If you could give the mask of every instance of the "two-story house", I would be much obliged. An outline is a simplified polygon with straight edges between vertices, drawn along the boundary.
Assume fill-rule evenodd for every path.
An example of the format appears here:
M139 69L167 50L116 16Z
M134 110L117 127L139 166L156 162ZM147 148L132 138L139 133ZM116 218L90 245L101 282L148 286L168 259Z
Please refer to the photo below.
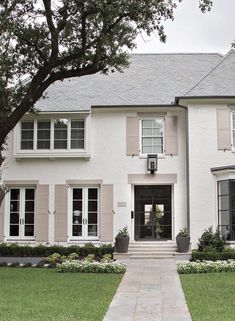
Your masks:
M99 242L112 242L119 229L127 225L132 241L159 240L163 241L174 240L180 228L190 228L192 247L196 246L198 238L205 228L218 226L229 241L235 240L235 66L235 53L232 49L227 55L203 53L199 54L139 54L131 56L130 67L123 72L106 75L97 74L54 84L48 92L48 98L38 102L39 113L35 115L27 114L9 136L6 154L7 159L3 170L2 181L9 189L0 211L0 242L41 242L67 244L86 241ZM153 171L147 167L148 156L154 156L157 169Z

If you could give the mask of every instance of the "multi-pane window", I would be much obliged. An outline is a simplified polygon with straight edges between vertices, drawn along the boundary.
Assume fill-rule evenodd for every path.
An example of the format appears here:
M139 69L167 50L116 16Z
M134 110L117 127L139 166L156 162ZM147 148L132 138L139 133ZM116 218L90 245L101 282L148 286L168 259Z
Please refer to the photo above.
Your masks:
M32 121L25 121L21 122L21 149L29 150L33 149L34 139L34 122Z
M72 188L72 202L71 206L72 210L72 229L71 236L76 238L89 239L98 239L98 188L92 187L81 187L77 188Z
M34 226L35 204L35 189L31 188L13 188L10 190L9 213L9 237L20 238L20 239L27 238L34 238Z
M54 149L67 149L68 139L67 140L68 132L68 119L56 119L54 122Z
M25 121L21 121L21 129L20 146L21 150L63 150L83 150L85 147L85 119L77 119L57 118L59 119L47 120Z
M37 149L50 149L50 141L51 129L51 125L50 121L38 121L37 124Z
M164 118L162 117L154 117L152 118L143 118L141 121L141 150L142 154L148 154L163 153L163 140L164 122Z
M232 144L235 149L235 112L232 112Z
M224 180L218 182L218 216L219 228L222 234L225 238L227 240L234 240L235 238L235 180Z

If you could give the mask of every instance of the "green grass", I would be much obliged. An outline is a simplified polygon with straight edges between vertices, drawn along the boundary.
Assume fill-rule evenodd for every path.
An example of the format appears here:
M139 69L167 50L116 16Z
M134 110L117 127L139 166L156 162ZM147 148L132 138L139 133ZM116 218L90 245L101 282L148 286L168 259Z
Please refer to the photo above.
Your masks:
M90 274L68 273L56 273L55 270L48 269L18 268L0 268L0 321L96 321L101 321L109 305L123 275L109 274Z
M183 287L186 298L192 317L193 321L235 321L235 273L225 272L227 273L194 274L180 275L181 282Z

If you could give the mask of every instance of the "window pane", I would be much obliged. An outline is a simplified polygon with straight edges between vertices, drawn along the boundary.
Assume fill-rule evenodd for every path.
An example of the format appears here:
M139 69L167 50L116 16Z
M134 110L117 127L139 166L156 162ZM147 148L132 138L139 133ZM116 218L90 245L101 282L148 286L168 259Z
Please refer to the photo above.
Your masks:
M85 137L84 130L84 120L74 120L76 121L71 121L71 149L84 149L84 135Z
M34 236L34 225L25 225L25 234L23 235L28 236Z
M19 213L10 213L10 224L18 224L19 222Z
M56 119L54 123L54 148L57 149L67 149L67 135L68 119Z
M97 236L97 225L88 225L88 235L91 236Z
M73 189L73 199L76 200L74 199L79 200L77 199L81 200L82 198L82 189L81 188L79 189Z
M219 181L219 195L222 195L229 194L229 180L224 180L226 181Z
M51 125L50 121L38 121L37 139L37 149L50 149L50 129Z
M143 138L142 141L143 146L152 146L152 138Z
M28 200L34 200L35 194L35 190L33 189L26 189L25 192L25 199Z
M163 142L163 139L161 138L153 138L153 145L157 146L155 145L159 146L160 145L161 146Z
M157 119L156 117L153 121L153 128L162 128L162 119Z
M152 147L147 147L143 146L142 149L143 154L153 153L152 152Z
M20 190L18 189L11 189L11 193L10 191L11 195L11 200L19 200L20 192Z
M92 201L94 200L88 202L88 211L92 211L90 212L94 211L93 212L95 211L96 213L97 209L97 201Z
M34 224L34 213L32 212L30 213L25 213L25 224Z
M21 122L21 149L31 150L33 149L34 131L34 122L32 121L25 121Z
M230 209L229 202L229 196L219 196L219 210L228 210Z
M230 225L230 211L228 210L226 211L220 211L219 214L219 224L222 225Z
M93 199L94 200L95 199L96 200L98 196L98 190L95 188L89 188L88 191L88 196L89 200Z
M88 224L97 224L97 213L88 213Z
M154 153L163 153L163 147L161 146L153 146L152 151Z
M163 151L163 118L154 118L152 119L143 119L142 122L142 153L146 154L149 153L162 153Z
M82 225L73 225L73 236L82 236Z
M19 225L10 225L10 236L19 236Z
M145 128L152 128L152 120L142 120L142 127Z
M147 129L143 128L142 131L143 136L152 136L153 132L152 133L152 129Z

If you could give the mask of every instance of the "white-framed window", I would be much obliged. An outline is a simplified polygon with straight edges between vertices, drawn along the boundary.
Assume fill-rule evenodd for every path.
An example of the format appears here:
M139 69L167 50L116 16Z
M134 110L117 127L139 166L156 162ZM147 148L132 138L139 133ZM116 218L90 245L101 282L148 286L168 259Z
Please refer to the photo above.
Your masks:
M35 188L31 187L14 187L9 190L8 196L7 209L8 207L7 214L8 212L7 219L7 237L10 239L17 239L34 240L35 238L34 234L35 226Z
M164 117L144 117L140 119L140 150L142 155L153 154L163 154L164 148Z
M99 220L99 187L71 187L70 192L69 220L69 231L70 239L94 240L98 240Z
M232 149L235 150L235 111L231 111L231 132L232 130L231 135L232 145Z
M85 146L85 119L54 118L56 119L30 120L22 120L20 126L20 151L47 150L51 150L55 151L62 150L84 150Z

